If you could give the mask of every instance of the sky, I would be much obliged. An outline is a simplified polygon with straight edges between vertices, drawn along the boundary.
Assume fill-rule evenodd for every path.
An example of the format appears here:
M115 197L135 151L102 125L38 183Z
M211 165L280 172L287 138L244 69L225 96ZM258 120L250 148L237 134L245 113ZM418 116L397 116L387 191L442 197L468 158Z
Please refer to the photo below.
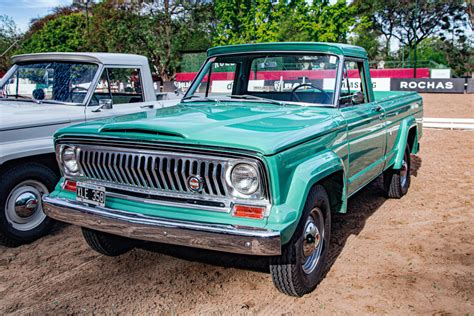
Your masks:
M20 30L23 32L27 30L30 20L34 18L42 17L50 13L52 9L58 6L66 5L70 5L72 2L72 0L0 0L0 15L4 14L12 18L15 22Z

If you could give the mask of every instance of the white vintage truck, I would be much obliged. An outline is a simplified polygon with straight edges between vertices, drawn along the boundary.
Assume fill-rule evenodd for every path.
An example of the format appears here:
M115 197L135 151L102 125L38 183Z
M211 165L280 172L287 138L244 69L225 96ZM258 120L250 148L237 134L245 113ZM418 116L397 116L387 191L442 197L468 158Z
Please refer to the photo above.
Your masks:
M55 157L52 136L57 129L71 124L113 116L146 111L156 108L175 105L178 100L156 100L156 95L147 59L138 55L102 53L42 53L13 56L13 66L0 81L0 245L15 246L35 240L45 234L51 229L53 222L42 212L41 197L53 190L60 176Z

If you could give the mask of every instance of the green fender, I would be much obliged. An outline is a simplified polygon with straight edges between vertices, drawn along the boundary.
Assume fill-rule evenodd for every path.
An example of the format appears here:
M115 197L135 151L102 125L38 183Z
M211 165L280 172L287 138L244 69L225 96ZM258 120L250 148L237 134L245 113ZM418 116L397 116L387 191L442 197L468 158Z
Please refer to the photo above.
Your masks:
M267 228L280 230L283 244L290 240L301 217L306 200L310 190L317 182L338 171L344 171L344 165L341 158L331 151L327 151L312 158L297 166L293 174L289 188L287 197L284 203L273 208L268 219ZM344 175L344 183L342 201L342 205L339 212L346 212L346 180Z
M416 127L416 122L414 117L408 117L401 122L399 132L397 137L396 150L396 154L394 164L394 169L400 169L402 166L402 162L405 148L407 144L409 131L412 127ZM415 146L413 146L417 148L412 148L412 152L417 149L418 143L416 134L415 142Z

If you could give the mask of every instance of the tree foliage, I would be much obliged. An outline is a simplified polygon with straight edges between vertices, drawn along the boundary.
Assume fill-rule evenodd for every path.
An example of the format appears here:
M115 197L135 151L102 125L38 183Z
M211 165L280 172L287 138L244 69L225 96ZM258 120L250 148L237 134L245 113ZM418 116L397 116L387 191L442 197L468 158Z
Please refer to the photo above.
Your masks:
M20 33L14 21L9 17L5 15L0 15L0 72L4 72L9 68L11 55L13 54L15 46L20 37Z
M180 54L184 51L194 51L205 50L210 47L212 6L206 1L181 1L163 0L165 1L148 3L128 2L118 5L116 1L105 1L93 7L92 22L89 31L95 35L90 38L89 45L92 50L122 52L142 54L148 57L151 65L158 74L165 80L171 79L179 68Z
M388 56L390 52L389 44L392 38L396 38L401 44L412 48L420 43L428 37L436 35L444 36L448 35L457 37L464 36L464 30L468 29L469 21L465 2L461 0L420 0L416 1L410 0L355 0L352 6L356 7L360 14L366 16L371 16L372 24L372 28L377 31L385 37L386 41L385 55Z
M89 51L133 53L148 56L153 71L161 76L163 80L173 79L176 72L181 70L195 68L197 58L191 53L204 52L209 46L258 42L299 41L348 42L365 48L371 60L393 60L402 56L393 53L390 46L393 39L397 39L401 47L408 47L403 57L409 56L415 45L420 47L420 59L429 58L435 61L441 60L461 74L472 68L469 59L473 42L465 32L471 26L465 1L459 0L330 0L110 0L103 0L91 4L86 13L84 5L56 8L52 14L33 20L28 31L20 39L20 47L15 53L26 53L52 51ZM0 15L0 50L4 50L20 38L19 33L12 20ZM10 56L0 57L0 67L7 68ZM430 42L438 49L428 53Z
M280 1L256 0L215 0L215 8L218 21L213 43L217 45L233 44L255 42L294 41L311 41L346 42L348 33L355 20L353 16L356 9L347 5L344 0L340 0L333 4L326 0L315 0L311 2L303 0Z
M64 15L60 15L51 19L48 18L37 30L28 34L17 53L28 53L49 52L53 51L62 52L84 51L87 47L87 39L86 34L84 31L86 27L86 20L84 14L77 12L71 12ZM32 26L36 26L34 22Z

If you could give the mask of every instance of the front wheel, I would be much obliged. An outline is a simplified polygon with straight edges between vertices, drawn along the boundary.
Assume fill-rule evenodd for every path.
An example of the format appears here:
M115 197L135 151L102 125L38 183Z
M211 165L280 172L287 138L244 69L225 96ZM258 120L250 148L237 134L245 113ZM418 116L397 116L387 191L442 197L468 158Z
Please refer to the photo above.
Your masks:
M329 247L331 220L329 199L326 191L322 185L316 185L310 192L306 202L302 216L294 234L289 243L283 247L282 255L271 259L270 270L274 284L280 291L287 295L300 297L312 291L320 281L324 271L325 263Z
M0 244L12 247L31 242L48 233L55 222L46 216L42 209L42 196L53 190L58 178L56 174L50 169L42 164L34 163L29 163L13 167L0 175Z

